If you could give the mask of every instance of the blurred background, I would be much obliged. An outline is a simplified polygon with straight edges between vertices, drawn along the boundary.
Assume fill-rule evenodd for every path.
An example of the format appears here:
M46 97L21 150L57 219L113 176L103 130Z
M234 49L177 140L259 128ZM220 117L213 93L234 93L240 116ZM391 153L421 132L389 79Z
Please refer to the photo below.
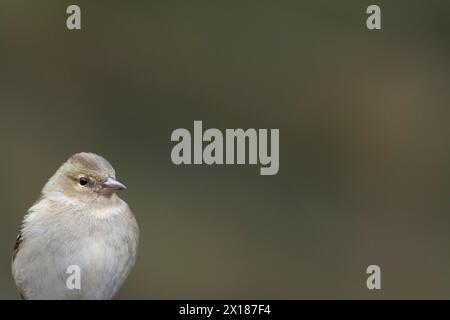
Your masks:
M74 2L2 0L0 4L0 145L1 151L0 296L3 300L19 298L10 271L11 252L23 215L37 198L44 183L73 152L92 151L109 159L128 189L120 195L128 202L140 223L141 239L137 264L116 299L170 299L439 298L450 298L450 1L375 1L382 9L382 31L366 30L366 9L373 1L132 1L75 1L82 9L82 31L66 30L66 7ZM175 166L170 160L170 133L177 128L192 129L194 120L202 120L204 128L280 128L280 172L274 176L259 176L259 166ZM366 268L375 263L382 269L382 291L369 291L366 287Z

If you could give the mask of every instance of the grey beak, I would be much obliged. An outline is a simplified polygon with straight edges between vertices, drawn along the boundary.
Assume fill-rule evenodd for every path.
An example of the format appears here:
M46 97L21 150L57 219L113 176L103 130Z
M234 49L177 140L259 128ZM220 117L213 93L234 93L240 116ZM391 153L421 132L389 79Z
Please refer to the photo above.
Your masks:
M115 190L117 191L126 189L126 186L120 182L114 179L110 178L108 178L103 184L103 188L112 189L110 190Z

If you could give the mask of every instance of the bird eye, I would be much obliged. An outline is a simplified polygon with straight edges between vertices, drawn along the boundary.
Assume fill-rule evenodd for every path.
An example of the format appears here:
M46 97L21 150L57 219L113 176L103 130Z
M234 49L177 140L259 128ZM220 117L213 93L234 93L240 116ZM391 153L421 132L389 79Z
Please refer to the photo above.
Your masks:
M87 185L88 181L88 179L84 177L81 177L79 180L80 185L83 186Z

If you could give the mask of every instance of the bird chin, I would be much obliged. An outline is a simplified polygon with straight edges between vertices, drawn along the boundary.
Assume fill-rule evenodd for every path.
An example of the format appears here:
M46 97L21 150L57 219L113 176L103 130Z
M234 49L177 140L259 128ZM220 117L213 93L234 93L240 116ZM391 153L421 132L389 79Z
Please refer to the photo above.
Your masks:
M100 194L104 196L109 198L109 197L113 196L116 192L118 190L116 190L109 188L103 188L102 190L101 188Z

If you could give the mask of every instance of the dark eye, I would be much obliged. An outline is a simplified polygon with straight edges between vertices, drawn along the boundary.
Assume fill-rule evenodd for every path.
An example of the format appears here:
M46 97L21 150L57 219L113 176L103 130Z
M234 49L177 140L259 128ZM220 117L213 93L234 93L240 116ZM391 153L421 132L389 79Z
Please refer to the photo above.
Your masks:
M80 185L83 186L87 185L88 181L88 179L84 177L81 177L79 180Z

